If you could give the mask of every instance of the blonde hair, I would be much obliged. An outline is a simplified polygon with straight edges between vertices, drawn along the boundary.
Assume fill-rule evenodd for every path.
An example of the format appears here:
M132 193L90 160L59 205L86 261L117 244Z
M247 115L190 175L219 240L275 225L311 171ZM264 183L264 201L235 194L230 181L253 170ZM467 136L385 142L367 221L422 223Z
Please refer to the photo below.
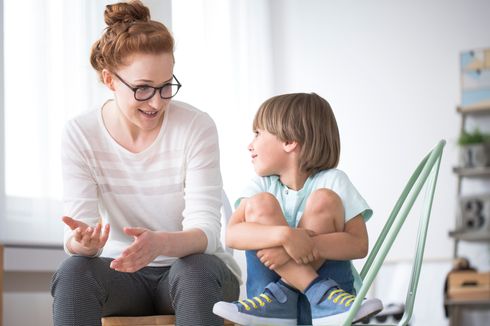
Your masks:
M329 104L326 100L314 93L292 93L273 97L265 101L260 107L254 118L253 125L254 130L260 129L265 130L276 136L282 141L297 141L301 147L299 162L300 169L309 174L314 174L322 170L333 168L338 165L340 154L340 138L338 128L334 114Z
M150 19L150 10L138 0L128 1L105 6L104 19L107 26L101 38L94 43L91 50L90 61L92 66L98 73L102 81L101 73L103 69L114 71L124 64L128 57L136 53L147 53L151 54L170 53L173 55L174 49L174 41L173 37L167 28L161 23Z

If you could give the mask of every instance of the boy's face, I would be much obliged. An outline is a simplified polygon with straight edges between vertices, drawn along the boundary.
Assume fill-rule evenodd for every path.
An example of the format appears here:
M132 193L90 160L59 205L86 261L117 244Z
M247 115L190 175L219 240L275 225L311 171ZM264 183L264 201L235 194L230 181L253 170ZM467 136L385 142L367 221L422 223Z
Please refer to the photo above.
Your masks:
M286 165L287 159L286 151L284 149L285 142L281 141L278 137L265 130L258 129L254 131L255 136L251 143L249 144L248 149L250 151L255 171L259 176L280 175Z

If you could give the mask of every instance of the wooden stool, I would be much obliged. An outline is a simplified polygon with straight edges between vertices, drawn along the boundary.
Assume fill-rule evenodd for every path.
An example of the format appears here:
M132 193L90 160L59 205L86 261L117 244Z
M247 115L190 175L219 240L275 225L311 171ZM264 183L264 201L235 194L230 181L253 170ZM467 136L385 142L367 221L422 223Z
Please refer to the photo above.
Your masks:
M150 316L128 317L121 317L119 316L102 318L102 326L165 326L173 326L175 322L175 315L156 315L154 316ZM226 319L224 325L231 326L235 324L227 320Z

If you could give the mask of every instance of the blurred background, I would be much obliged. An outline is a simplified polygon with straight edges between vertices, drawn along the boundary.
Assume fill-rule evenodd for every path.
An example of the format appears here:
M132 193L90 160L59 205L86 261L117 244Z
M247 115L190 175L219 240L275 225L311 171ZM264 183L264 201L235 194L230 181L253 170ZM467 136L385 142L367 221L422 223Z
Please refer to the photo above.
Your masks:
M475 177L468 180L457 167L474 168L461 162L459 141L462 130L490 132L490 115L480 114L490 110L490 105L475 114L457 112L463 103L464 54L485 54L490 45L490 2L486 0L405 0L329 1L313 0L142 0L150 9L154 20L162 21L172 30L176 41L175 72L183 86L176 99L187 102L210 114L216 122L220 138L221 164L225 190L232 203L254 172L247 149L253 135L251 128L253 117L260 104L271 96L293 92L315 92L329 101L335 113L340 130L342 146L339 168L345 171L375 212L368 226L372 246L408 178L424 155L442 138L447 141L441 165L412 325L485 325L490 319L490 296L462 310L457 320L447 319L444 309L446 275L454 266L454 257L465 257L478 272L490 272L490 212L483 213L481 225L487 233L476 241L467 241L449 232L461 230L462 197L488 198L490 193L486 162ZM4 194L0 203L0 243L5 243L3 325L51 325L50 278L61 256L59 249L62 239L61 209L60 135L64 122L80 113L100 107L111 96L99 81L89 63L89 48L104 30L103 13L105 5L114 1L2 0L1 4L2 52L1 81L0 186ZM407 220L370 293L386 303L404 303L414 249L418 214ZM46 249L54 263L39 263L36 249ZM13 258L12 249L21 249L22 258ZM244 268L243 254L236 252L236 258ZM479 85L489 87L489 83L481 78ZM18 261L29 261L26 267ZM27 305L32 313L25 314ZM363 260L354 264L362 267Z

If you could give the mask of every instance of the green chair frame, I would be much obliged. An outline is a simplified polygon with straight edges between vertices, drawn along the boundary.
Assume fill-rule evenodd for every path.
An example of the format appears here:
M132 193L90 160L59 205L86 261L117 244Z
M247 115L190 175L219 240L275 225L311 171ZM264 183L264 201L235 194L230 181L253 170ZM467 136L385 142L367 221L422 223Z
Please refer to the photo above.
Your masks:
M405 305L405 311L398 325L407 325L412 317L415 299L423 258L430 216L435 190L443 149L445 145L445 140L441 140L424 158L413 173L393 209L375 244L368 257L361 271L360 276L363 282L351 309L342 326L351 325L355 315L361 306L362 300L366 295L385 259L391 247L421 191L425 184L426 192L424 201L422 214L419 221L415 255L412 268L411 279L408 287Z

